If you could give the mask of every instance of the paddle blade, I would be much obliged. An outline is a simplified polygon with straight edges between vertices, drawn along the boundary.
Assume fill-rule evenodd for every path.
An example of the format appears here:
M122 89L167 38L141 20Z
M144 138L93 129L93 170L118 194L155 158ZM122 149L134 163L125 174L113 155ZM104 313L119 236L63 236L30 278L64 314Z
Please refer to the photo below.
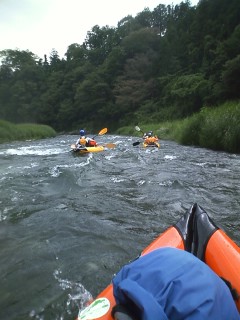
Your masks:
M76 147L76 145L75 144L71 144L71 149L75 149Z
M107 134L108 129L107 128L103 128L103 129L99 131L100 132L91 139L95 139L96 136L100 135L100 136L105 134L106 132Z
M116 144L112 143L108 143L103 146L110 149L112 148L115 148L116 146Z
M108 129L106 128L104 128L101 130L100 131L98 134L98 135L102 135L106 133L107 133Z
M140 144L142 142L136 141L138 142L134 142L133 145L134 146L136 146Z
M135 130L140 132L142 130L138 127L140 126L135 126Z

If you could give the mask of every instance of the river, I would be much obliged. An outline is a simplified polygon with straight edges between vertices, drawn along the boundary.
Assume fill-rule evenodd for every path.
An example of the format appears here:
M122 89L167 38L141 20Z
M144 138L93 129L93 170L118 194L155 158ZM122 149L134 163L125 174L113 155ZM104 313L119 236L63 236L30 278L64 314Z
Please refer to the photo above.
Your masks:
M0 320L75 320L79 309L91 296L95 297L109 282L121 266L137 256L158 234L175 222L196 202L203 207L218 225L239 245L240 241L240 183L240 155L212 151L206 149L182 146L170 141L161 141L161 149L148 149L132 145L138 138L108 135L96 137L98 143L116 143L116 148L82 156L74 156L69 146L77 140L77 136L64 135L54 138L35 141L16 142L0 145Z

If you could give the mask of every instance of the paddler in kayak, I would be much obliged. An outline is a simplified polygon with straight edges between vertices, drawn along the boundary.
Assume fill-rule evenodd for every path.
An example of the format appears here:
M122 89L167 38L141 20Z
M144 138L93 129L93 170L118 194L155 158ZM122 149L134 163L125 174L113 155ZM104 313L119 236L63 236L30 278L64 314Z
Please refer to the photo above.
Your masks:
M204 319L211 320L239 320L240 316L234 301L234 296L229 288L224 281L203 262L192 254L183 250L175 248L165 247L153 251L136 259L122 268L113 279L113 293L117 304L112 308L112 317L116 320L155 320L159 319L164 320L200 320Z
M79 132L80 136L78 140L76 142L76 148L88 147L92 147L97 146L97 142L93 139L89 137L86 136L85 130L81 129Z
M153 131L148 131L150 132L144 133L143 137L144 141L144 144L149 145L157 145L158 141L159 140L157 136L153 134Z

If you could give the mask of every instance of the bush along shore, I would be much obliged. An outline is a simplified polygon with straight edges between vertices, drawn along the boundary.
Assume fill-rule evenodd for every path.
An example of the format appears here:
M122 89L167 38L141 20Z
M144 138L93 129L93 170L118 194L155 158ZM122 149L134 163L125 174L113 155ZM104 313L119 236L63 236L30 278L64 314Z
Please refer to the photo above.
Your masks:
M139 132L137 132L133 126L138 125L143 133L152 129L161 139L175 141L181 144L206 148L218 151L223 151L240 154L240 127L239 123L240 115L240 101L236 102L229 102L217 107L203 107L200 112L196 113L189 117L181 120L168 121L160 123L136 123L130 126L122 127L115 131L115 134L139 136ZM51 126L36 124L13 124L7 121L0 120L0 143L2 143L17 140L22 140L41 139L56 136L56 132Z
M203 107L201 111L183 120L169 121L157 124L138 124L143 132L152 130L158 135L160 139L173 140L181 144L206 148L218 151L225 151L231 153L240 153L240 126L239 122L240 116L240 102L229 102L215 108L213 107L209 108ZM132 134L136 135L136 132L133 127L125 127L118 130L118 134Z
M54 129L49 126L45 125L37 124L31 124L27 123L23 124L14 124L4 120L0 120L0 143L3 143L13 141L18 141L31 140L47 138L56 136L56 133Z

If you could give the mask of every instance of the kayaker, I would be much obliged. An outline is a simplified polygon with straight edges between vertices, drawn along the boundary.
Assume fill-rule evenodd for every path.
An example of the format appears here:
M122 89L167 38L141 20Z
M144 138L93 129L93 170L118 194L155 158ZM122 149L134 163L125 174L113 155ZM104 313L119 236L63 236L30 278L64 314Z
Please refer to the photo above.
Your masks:
M80 136L78 140L76 142L76 147L90 147L97 146L97 144L95 140L91 138L86 136L85 130L81 129L79 132Z
M154 144L159 140L157 136L153 134L153 131L150 131L146 133L145 132L143 136L144 142L145 143L149 145L153 145Z
M204 319L213 320L239 320L240 318L238 311L229 288L222 279L209 268L206 264L189 252L175 248L165 247L153 251L140 257L122 268L113 279L113 291L117 304L113 307L112 312L113 319L118 320L128 319L129 320L187 320L200 320Z
M150 132L145 132L143 135L144 140L145 139L149 137L152 137L153 135L153 131L148 131Z

